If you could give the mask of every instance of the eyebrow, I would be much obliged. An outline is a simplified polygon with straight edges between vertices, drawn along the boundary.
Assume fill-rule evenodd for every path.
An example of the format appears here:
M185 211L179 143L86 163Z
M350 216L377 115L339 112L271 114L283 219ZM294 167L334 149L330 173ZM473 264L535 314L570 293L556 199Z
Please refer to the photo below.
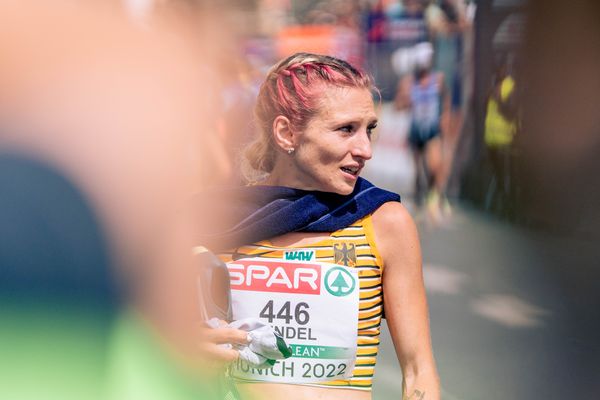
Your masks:
M342 127L342 126L353 125L360 125L360 121L356 120L349 119L344 122L332 123L331 126ZM377 119L373 119L367 123L367 127L370 127L379 123Z

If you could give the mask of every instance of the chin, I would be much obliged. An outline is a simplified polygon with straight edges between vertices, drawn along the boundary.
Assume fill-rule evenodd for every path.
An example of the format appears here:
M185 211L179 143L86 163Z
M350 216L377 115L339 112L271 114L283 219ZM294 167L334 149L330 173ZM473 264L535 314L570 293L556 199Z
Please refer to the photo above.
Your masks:
M355 185L341 185L332 190L331 191L331 192L342 195L348 195L352 193L354 189Z

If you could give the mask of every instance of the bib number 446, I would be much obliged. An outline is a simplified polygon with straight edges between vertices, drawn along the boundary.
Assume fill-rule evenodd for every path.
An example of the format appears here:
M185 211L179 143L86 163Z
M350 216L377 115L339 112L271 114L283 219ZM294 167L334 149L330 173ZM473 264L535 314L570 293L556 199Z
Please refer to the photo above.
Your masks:
M309 307L308 303L302 302L296 304L292 311L292 305L290 301L286 301L275 313L274 300L269 300L259 314L259 317L267 319L270 324L276 319L283 319L287 325L293 320L300 325L305 325L310 321L310 316L307 310Z

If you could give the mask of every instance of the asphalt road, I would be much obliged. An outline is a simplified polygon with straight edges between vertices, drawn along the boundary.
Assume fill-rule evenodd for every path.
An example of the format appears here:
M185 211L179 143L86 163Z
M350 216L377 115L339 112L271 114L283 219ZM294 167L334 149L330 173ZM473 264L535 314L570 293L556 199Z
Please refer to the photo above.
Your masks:
M381 136L366 176L376 184L401 193L417 219L421 236L424 265L424 274L429 303L433 345L442 384L442 398L446 400L515 399L600 399L600 346L597 339L600 335L600 278L597 245L585 239L533 231L502 222L492 216L455 202L453 216L440 225L432 225L410 205L412 166L408 150L403 144L403 116L393 116L388 107L380 116ZM382 343L375 372L374 400L401 399L401 373L387 328L383 326Z
M424 274L429 302L433 345L442 382L443 398L450 400L501 399L537 399L564 398L554 394L562 392L564 359L562 340L565 335L566 311L558 293L560 288L552 277L545 274L543 265L533 260L531 254L522 244L529 239L528 235L476 212L458 209L450 223L442 227L433 228L424 224L420 226L424 258ZM375 399L400 398L400 371L389 335L384 327L374 390Z

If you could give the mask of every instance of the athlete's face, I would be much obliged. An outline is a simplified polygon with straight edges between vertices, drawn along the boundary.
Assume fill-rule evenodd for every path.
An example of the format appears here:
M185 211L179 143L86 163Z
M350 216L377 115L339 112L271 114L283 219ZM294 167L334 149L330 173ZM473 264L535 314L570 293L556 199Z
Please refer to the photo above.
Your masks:
M366 89L326 86L321 97L319 112L308 124L304 132L299 133L295 153L292 158L293 174L299 187L303 189L346 194L351 193L359 175L368 160L372 157L371 136L377 122L374 104L370 92Z

